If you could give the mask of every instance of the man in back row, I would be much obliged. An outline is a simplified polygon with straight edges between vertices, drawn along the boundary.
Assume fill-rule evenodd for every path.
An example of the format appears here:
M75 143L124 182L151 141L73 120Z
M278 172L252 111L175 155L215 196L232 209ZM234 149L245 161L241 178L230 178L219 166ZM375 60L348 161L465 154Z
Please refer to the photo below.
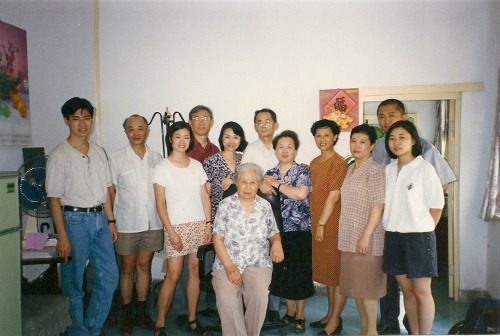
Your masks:
M213 111L209 107L202 105L196 105L189 113L189 125L191 126L195 138L192 150L187 153L187 155L203 164L204 160L210 156L219 152L220 151L218 147L209 140L209 133L214 123Z
M400 304L399 287L395 277L387 275L387 292L386 296L380 299L380 311L381 317L377 327L378 333L382 335L391 334L400 334L400 329L399 324ZM451 168L436 147L426 140L421 137L422 151L422 157L433 165L440 179L444 191L446 191L447 185L457 180ZM407 119L406 111L403 103L396 99L387 99L380 103L377 109L377 117L380 128L386 133L389 128L394 122ZM385 147L385 134L382 138L378 139L372 153L374 160L384 168L391 162L390 158Z
M188 121L193 131L194 137L194 143L193 148L186 154L191 158L196 160L203 164L204 160L208 157L220 151L218 147L210 141L209 136L210 131L214 123L214 116L212 110L208 107L204 105L197 105L190 110L188 117ZM181 277L177 284L175 291L172 305L175 312L179 315L183 316L187 315L187 303L185 295L186 291L188 275L187 263L185 261ZM214 294L201 291L197 310L203 314L211 317L218 316L215 303L215 299ZM164 264L164 270L166 270L165 266L166 262Z
M254 163L260 166L264 173L268 170L275 167L278 162L272 143L273 137L275 132L279 126L276 114L273 110L266 108L255 111L254 118L254 128L258 135L258 139L248 145L244 152L241 163ZM269 294L269 299L267 315L267 319L271 322L276 322L280 320L279 308L280 304L280 298ZM261 191L266 194L272 193L276 193L272 187L264 181L261 186Z

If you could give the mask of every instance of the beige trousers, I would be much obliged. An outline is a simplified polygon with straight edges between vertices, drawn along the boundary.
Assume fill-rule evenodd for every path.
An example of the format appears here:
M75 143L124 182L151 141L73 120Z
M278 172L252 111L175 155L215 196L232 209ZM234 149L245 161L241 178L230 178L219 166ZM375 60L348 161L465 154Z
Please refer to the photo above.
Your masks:
M245 269L242 275L243 281L243 285L235 285L228 280L225 271L214 270L212 282L216 295L216 302L222 326L222 334L228 336L258 336L265 319L267 307L269 290L268 290L272 275L272 269L268 267L250 267ZM243 309L244 302L246 310Z

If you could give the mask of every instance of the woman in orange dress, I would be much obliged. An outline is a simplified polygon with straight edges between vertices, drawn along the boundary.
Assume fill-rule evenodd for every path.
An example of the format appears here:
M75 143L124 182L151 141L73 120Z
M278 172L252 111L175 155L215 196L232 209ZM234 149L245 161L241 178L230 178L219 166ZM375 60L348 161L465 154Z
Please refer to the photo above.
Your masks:
M312 191L310 195L311 217L312 231L313 229L312 255L313 280L327 286L328 310L326 316L319 320L311 323L310 327L323 329L317 335L329 335L339 333L342 329L340 315L345 303L345 297L339 294L340 272L340 252L338 248L338 240L340 209L340 189L343 183L347 170L347 165L343 157L336 153L334 148L339 136L340 128L334 121L323 119L314 123L310 129L315 139L315 143L322 153L311 161L310 167L312 182Z

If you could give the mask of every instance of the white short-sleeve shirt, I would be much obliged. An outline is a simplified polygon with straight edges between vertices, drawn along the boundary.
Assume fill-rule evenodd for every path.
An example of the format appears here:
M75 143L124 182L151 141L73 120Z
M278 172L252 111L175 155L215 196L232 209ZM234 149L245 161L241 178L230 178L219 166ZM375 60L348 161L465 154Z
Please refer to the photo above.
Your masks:
M190 158L190 162L188 166L184 168L177 167L171 163L168 159L161 160L156 166L154 174L153 182L158 184L164 187L168 214L172 225L176 225L196 221L205 220L205 216L201 196L201 186L207 182L207 176L200 162Z
M114 203L114 213L117 224L117 228L119 232L130 233L162 229L163 227L157 214L154 194L153 181L154 168L162 158L160 154L147 148L143 160L138 156L130 145L128 145L111 155L109 160L111 176L116 192Z
M383 217L383 226L386 231L405 233L416 232L429 232L435 230L435 223L429 211L431 208L440 209L444 208L444 197L441 183L433 166L421 157L420 155L408 164L404 165L398 174L397 159L386 166L386 192L385 205Z
M431 163L437 173L442 185L446 185L457 180L457 179L452 169L435 146L424 138L420 138L422 146L422 157L427 161ZM372 153L374 160L384 168L392 161L387 152L385 145L385 134L383 137L377 140Z
M79 207L91 207L102 204L107 200L108 187L112 185L108 164L107 157L103 149L89 140L89 150L86 156L75 149L65 139L50 154L47 162L46 177L46 185L47 197L61 198L61 205L67 205Z
M257 140L249 144L244 151L241 163L254 163L260 166L264 173L268 170L274 167L278 164L278 160L275 154L273 147L268 149L260 139Z

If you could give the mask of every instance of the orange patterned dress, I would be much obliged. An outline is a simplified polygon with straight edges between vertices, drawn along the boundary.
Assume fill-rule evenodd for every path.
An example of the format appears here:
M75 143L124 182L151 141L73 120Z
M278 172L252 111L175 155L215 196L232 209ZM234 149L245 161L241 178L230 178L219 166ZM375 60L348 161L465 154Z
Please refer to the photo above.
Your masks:
M313 280L319 283L329 286L338 286L340 281L340 264L341 254L338 248L338 239L340 212L341 208L339 199L324 228L324 238L323 242L315 242L314 237L315 231L325 203L330 191L340 190L344 180L347 170L347 165L343 157L336 153L332 157L325 162L321 162L320 155L311 161L310 167L313 189L310 195L311 218L313 239L312 244L312 258Z

